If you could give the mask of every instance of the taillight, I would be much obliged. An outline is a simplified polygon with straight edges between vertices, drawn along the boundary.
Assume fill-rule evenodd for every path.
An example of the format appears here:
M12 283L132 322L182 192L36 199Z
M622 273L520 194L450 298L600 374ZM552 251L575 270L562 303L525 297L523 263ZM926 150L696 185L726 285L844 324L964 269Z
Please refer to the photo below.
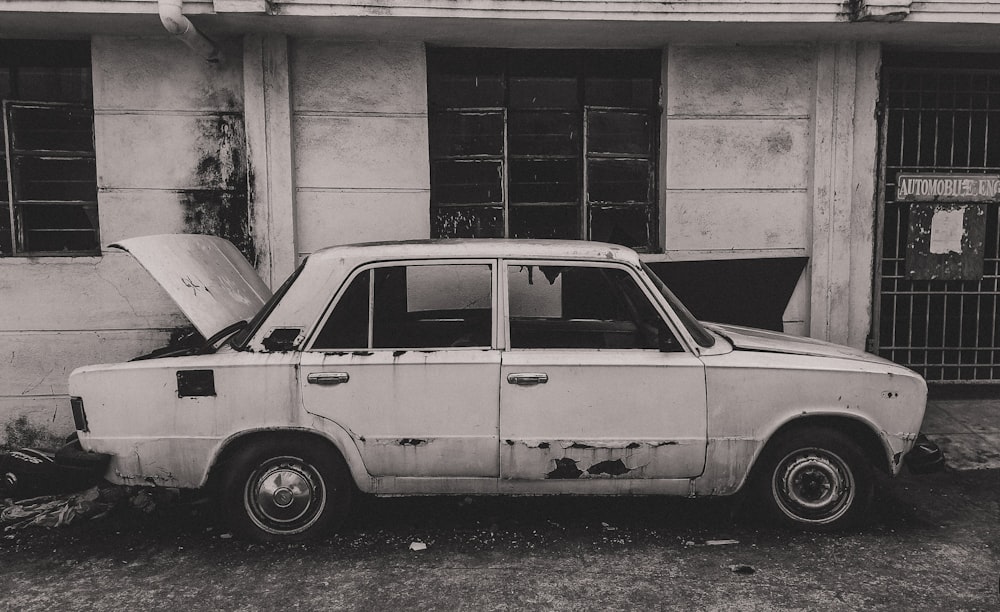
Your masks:
M71 397L70 400L73 417L76 430L86 432L90 431L88 425L84 408L84 404L82 398L78 397Z

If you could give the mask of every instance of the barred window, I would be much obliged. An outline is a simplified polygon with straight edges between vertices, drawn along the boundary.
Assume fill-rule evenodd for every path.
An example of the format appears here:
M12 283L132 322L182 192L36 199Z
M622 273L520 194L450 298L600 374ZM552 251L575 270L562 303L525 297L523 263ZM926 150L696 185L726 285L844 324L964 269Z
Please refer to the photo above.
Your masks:
M94 147L92 93L89 43L72 41L26 41L0 40L0 101L2 105L3 146L0 150L0 255L68 255L97 253L100 247L97 207L97 186Z
M588 239L618 243L648 252L658 249L656 171L659 116L660 51L571 51L488 49L428 49L428 79L431 177L431 228L433 237L488 237Z

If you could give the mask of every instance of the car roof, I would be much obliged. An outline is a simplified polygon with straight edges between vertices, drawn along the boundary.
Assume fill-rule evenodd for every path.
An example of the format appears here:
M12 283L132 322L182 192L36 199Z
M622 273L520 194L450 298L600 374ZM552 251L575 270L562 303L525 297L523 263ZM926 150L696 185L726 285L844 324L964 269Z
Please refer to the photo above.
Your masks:
M566 259L617 261L637 266L641 263L638 254L633 250L623 246L591 241L570 240L494 239L430 239L418 240L361 243L327 247L310 254L310 260L335 260L354 259L373 260L456 258Z

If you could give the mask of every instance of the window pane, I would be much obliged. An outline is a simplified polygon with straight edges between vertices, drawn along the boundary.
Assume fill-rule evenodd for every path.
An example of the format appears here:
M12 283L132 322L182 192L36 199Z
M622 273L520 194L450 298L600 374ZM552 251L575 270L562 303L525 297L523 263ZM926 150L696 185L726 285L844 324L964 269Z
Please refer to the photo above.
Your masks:
M596 206L591 207L590 226L590 239L598 241L607 242L644 250L648 249L651 245L651 233L656 226L655 217L652 213L654 207L646 205L635 205L618 207Z
M355 278L341 297L313 345L316 349L349 349L368 348L369 283L370 272L366 271Z
M8 255L12 253L12 238L10 224L10 211L5 197L0 202L0 255Z
M443 265L379 268L374 271L373 348L431 348L481 346L490 346L492 339L492 271L489 265Z
M606 111L590 111L588 115L588 153L649 156L653 148L653 139L652 118L647 114Z
M444 207L432 209L431 234L433 238L499 238L504 236L503 208L495 206L469 206L467 207Z
M580 239L581 229L578 206L522 206L512 205L510 209L510 235L514 238L555 239Z
M588 163L588 200L592 203L613 203L646 202L652 201L653 171L652 164L646 160L590 159Z
M84 251L95 250L99 247L97 231L97 212L95 206L63 205L22 205L21 210L21 217L24 228L25 250L32 251Z
M0 203L8 202L9 196L9 184L7 178L7 170L6 159L2 152L0 152ZM2 145L1 141L0 145Z
M579 184L581 179L578 159L534 160L514 159L510 161L509 182L510 180L509 195L511 203L547 202L554 203L579 202L581 198Z
M429 77L429 103L432 108L493 108L502 107L504 103L504 82L502 76L481 74L477 75L441 74L432 71Z
M15 159L17 182L15 186L15 196L18 202L31 201L97 201L95 158L29 157L22 156Z
M653 79L649 78L619 79L615 78L587 78L585 82L585 103L589 106L620 107L635 108L648 108L654 106L656 100L654 94L655 90Z
M452 113L432 114L430 118L430 148L432 157L485 155L503 155L503 113Z
M523 266L511 265L508 269L510 339L512 348L654 349L658 347L658 332L665 327L656 310L627 271L617 268L550 266Z
M9 68L0 66L0 100L9 99L12 90L10 74Z
M97 251L99 247L98 240L93 232L83 230L77 231L61 231L29 229L25 231L25 243L24 250L39 253L88 252Z
M93 152L93 114L92 110L76 107L54 106L15 106L10 109L13 137L13 146L16 150Z
M436 204L502 203L503 199L501 161L456 160L454 161L438 161L432 163L432 182L431 201Z
M50 204L21 204L23 218L27 226L39 230L85 230L93 232L97 227L96 205Z
M10 255L12 252L12 238L10 222L10 211L8 203L9 195L9 185L7 179L7 171L6 160L1 150L0 152L0 255ZM0 140L0 147L4 143ZM0 86L2 86L2 80L0 80Z
M537 77L510 77L510 100L509 105L511 109L546 108L575 109L580 107L578 96L578 82L575 78Z
M508 138L511 155L579 155L582 138L582 127L579 113L553 112L511 112L509 116Z
M8 204L9 194L9 185L7 179L7 174L6 159L0 150L0 255L8 255L12 253L12 239L10 223L10 212ZM4 143L0 141L0 147Z
M17 81L18 93L18 98L22 100L57 102L90 102L92 98L90 67L23 67L18 69Z

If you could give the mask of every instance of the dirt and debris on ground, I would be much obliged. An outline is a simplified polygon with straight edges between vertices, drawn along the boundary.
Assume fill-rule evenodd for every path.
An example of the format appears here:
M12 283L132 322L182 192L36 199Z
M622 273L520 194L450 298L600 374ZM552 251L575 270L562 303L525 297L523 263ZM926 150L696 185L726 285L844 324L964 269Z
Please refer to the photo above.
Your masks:
M103 518L119 505L126 505L143 513L153 513L159 506L172 504L180 498L180 492L176 489L129 486L117 486L103 483L80 491L38 496L24 499L0 498L0 527L5 532L31 527L64 527L82 520Z
M643 608L689 610L1000 610L1000 470L976 470L879 481L880 501L869 526L851 533L823 534L791 532L740 518L735 500L573 497L484 497L364 499L341 532L311 543L264 545L244 542L216 521L212 504L184 497L148 511L131 503L118 503L101 519L75 522L59 529L32 528L7 531L0 540L0 610L94 609L99 610L185 608L193 610L320 609L610 609ZM424 551L410 551L413 542L426 544Z

